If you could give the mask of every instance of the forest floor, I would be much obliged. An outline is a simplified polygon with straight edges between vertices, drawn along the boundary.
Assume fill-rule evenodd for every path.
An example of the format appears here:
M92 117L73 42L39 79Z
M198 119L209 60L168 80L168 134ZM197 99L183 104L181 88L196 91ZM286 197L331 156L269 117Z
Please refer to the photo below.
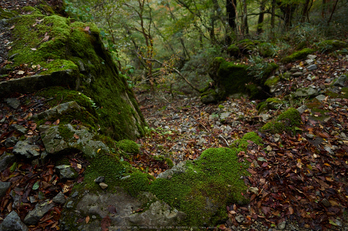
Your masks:
M168 166L157 160L163 157L173 159L175 163L190 159L196 159L206 149L212 147L228 147L236 140L242 137L245 133L255 131L263 140L263 146L239 154L240 160L250 162L249 175L243 179L250 189L244 196L250 199L250 204L241 206L236 204L227 205L226 209L229 219L218 226L219 230L267 230L271 228L275 230L347 230L348 187L347 178L348 158L348 93L338 88L338 94L333 97L325 95L324 100L301 100L285 103L282 107L259 114L256 107L260 100L253 101L245 98L237 99L230 98L218 104L203 105L198 98L177 94L173 96L164 90L158 89L155 94L135 88L136 93L141 110L148 124L148 134L139 140L142 154L130 161L132 165L156 177L160 173L166 170ZM53 163L49 162L44 166L39 166L18 163L13 172L8 168L0 174L1 181L9 181L16 185L15 196L26 198L30 193L34 200L43 195L52 199L55 192L67 190L74 182L58 182L54 188L50 182L55 176ZM323 91L328 88L334 79L347 71L348 64L347 57L331 55L317 54L318 69L279 83L279 98L283 99L295 89L310 86ZM14 133L6 132L15 121L35 134L36 124L28 119L30 113L35 113L45 109L44 100L31 95L16 95L22 105L15 111L4 102L0 104L0 118L3 135L0 139L1 144ZM262 133L258 131L260 127L290 106L296 107L306 104L308 108L301 114L302 122L296 135L287 133L275 134ZM30 226L30 230L58 229L59 216L62 206L54 207L54 212L42 218L38 226ZM11 9L29 5L35 5L38 1L0 1L1 7ZM0 209L0 220L5 217L5 210L12 211L12 195L6 194L2 199ZM22 219L33 208L34 203L24 202L17 211ZM86 165L77 156L71 156L71 166ZM303 68L304 64L299 61L287 65L284 69ZM39 176L44 187L37 190L32 189L37 182ZM0 52L0 58L6 60L5 52ZM6 41L8 35L4 33L0 40ZM6 151L5 147L1 146L0 155ZM76 181L83 180L83 172ZM31 108L39 108L32 112Z
M279 108L259 113L255 106L261 101L255 101L244 98L238 99L229 98L218 104L203 105L198 98L177 94L173 98L169 92L164 90L159 90L154 94L136 89L138 100L149 127L149 132L146 137L138 140L141 144L143 153L153 155L161 155L172 159L177 163L184 160L195 159L206 149L212 147L229 147L233 141L242 137L245 133L255 131L263 139L264 145L255 150L250 150L246 153L239 153L240 161L250 161L249 171L251 175L244 178L245 183L251 188L244 196L250 199L250 204L242 206L232 204L226 208L230 220L218 227L222 230L237 229L258 230L272 228L274 230L348 230L347 219L348 191L347 177L348 161L348 101L346 93L343 88L337 88L338 94L333 97L328 96L324 93L331 84L333 80L346 71L348 66L347 57L321 54L317 54L317 70L306 72L301 76L285 81L281 81L277 86L280 93L277 97L282 100L295 89L308 86L313 87L321 91L325 97L321 100L313 99L303 99L285 103ZM280 134L259 133L259 128L289 107L297 108L305 104L307 108L301 115L302 125L297 128L297 134L284 133ZM143 161L137 160L132 165L155 176L166 169L155 168ZM289 64L284 68L288 69L305 67L302 61L298 61Z

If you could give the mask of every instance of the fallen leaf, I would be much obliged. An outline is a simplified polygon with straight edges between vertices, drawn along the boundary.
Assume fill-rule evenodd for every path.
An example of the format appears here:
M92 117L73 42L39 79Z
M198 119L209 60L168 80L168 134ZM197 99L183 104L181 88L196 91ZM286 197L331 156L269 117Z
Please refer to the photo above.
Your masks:
M89 224L90 218L88 215L85 220L87 225L88 222Z

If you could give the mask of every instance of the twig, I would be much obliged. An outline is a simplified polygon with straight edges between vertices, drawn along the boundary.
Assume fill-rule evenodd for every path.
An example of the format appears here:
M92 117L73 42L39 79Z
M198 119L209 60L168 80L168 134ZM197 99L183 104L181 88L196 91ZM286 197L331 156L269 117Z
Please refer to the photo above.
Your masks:
M227 140L220 134L219 133L219 138L222 138L226 143L228 147L229 145L229 144Z

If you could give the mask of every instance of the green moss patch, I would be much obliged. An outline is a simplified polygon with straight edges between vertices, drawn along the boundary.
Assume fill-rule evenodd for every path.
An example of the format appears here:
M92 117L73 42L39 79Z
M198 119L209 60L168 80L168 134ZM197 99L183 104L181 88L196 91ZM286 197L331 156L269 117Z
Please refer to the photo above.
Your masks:
M333 40L326 40L317 44L317 46L321 52L333 52L333 51L345 48L348 48L348 43L344 42L345 41Z
M293 108L290 108L278 116L276 120L266 123L260 130L260 131L265 132L276 133L280 133L284 131L292 131L294 134L296 130L296 126L302 125L301 124L301 118L300 114L297 110Z
M138 144L135 142L134 141L125 139L117 142L117 147L118 147L124 152L131 154L136 154L140 153L140 149Z
M294 61L304 59L308 56L307 55L314 53L315 51L314 49L306 48L304 49L303 49L299 51L295 52L292 54L282 59L282 62L285 63L293 62Z

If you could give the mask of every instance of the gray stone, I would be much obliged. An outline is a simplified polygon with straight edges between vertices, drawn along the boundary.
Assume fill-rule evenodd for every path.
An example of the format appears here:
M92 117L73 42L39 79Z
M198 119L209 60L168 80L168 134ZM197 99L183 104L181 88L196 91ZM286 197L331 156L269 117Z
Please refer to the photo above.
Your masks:
M310 65L315 61L311 59L307 59L306 61L305 59L306 64Z
M283 230L285 229L286 225L286 221L284 221L278 224L278 229Z
M126 226L142 226L146 227L153 226L172 226L178 224L185 218L186 214L171 207L151 193L147 192L142 193L136 198L132 197L125 191L121 188L116 188L116 193L110 193L106 191L102 191L95 194L90 193L83 196L76 206L74 211L68 212L65 217L79 217L75 214L79 213L79 212L91 217L98 217L105 218L107 215L110 219L110 225L109 230L117 230L117 227ZM90 231L99 230L100 224L100 220L95 220L96 224L91 223L83 224L82 230ZM140 213L135 212L137 209L142 208L144 204L149 208Z
M47 201L37 204L36 204L35 208L27 214L27 215L24 219L24 223L29 225L33 225L37 224L40 219L51 209L54 207L54 204L49 202L49 200L45 200Z
M306 105L303 105L298 108L297 109L300 114L304 113L308 108Z
M100 176L98 177L93 181L98 184L104 182L105 178L104 176Z
M296 72L291 75L294 77L299 77L303 75L303 73L301 72Z
M235 218L238 223L242 223L244 220L244 216L242 215L237 215Z
M77 197L79 195L78 191L76 191L69 197L73 198Z
M55 167L56 168L59 170L60 174L60 178L63 179L71 179L76 177L77 175L75 171L68 165L60 165Z
M12 136L6 139L4 145L5 143L5 147L7 147L7 148L15 146L15 145L18 141L18 139L14 136Z
M73 201L69 201L66 206L66 208L71 209L69 208L73 208Z
M38 152L40 149L40 147L36 145L32 145L32 144L27 141L29 140L24 140L26 141L18 141L14 147L13 149L13 153L17 155L21 155L27 157L25 158L30 158L40 156L40 153Z
M26 134L27 130L28 129L20 125L16 124L12 124L11 127L12 128L18 132L22 134Z
M64 194L61 192L59 192L52 200L54 203L63 204L67 201L66 200Z
M100 188L104 190L104 189L108 188L108 185L103 182L99 183Z
M312 139L315 137L313 134L307 133L306 136L307 138Z
M331 203L325 198L320 202L326 207L331 207Z
M167 170L161 173L156 177L158 178L169 179L175 174L185 173L187 169L186 162L187 161L183 161L181 162L170 169Z
M259 191L260 190L256 187L250 187L248 190L253 193L257 195Z
M223 112L222 114L221 112L220 119L223 120L224 120L229 117L231 113L229 112Z
M0 197L3 197L6 193L8 189L11 185L11 182L4 182L0 181Z
M9 98L5 99L5 101L10 107L14 109L18 109L18 108L20 105L20 101L16 98Z
M25 189L21 188L16 187L16 189L15 187L12 191L11 189L10 196L11 196L13 201L12 208L14 208L14 209L18 207L19 206L21 201L20 202L21 196L18 194Z
M65 114L67 114L72 111L80 111L83 109L74 101L68 101L70 102L63 103L59 105L45 111L37 114L32 117L35 120L39 120L43 119L48 120L52 118L57 118L62 115Z
M39 129L41 133L42 140L45 146L47 154L57 154L67 149L76 149L82 151L86 155L90 157L96 157L98 150L106 153L110 152L109 148L103 143L104 142L92 140L95 135L94 133L90 133L87 128L82 126L79 130L74 129L74 127L70 124L63 124L65 125L54 126L40 125ZM63 126L65 130L69 130L71 134L60 134L59 130L59 126ZM75 138L78 137L78 139Z
M15 161L15 156L11 153L5 153L0 156L0 172L1 172L6 169L9 165L12 165Z
M316 59L317 56L315 55L307 55L308 60L309 59L313 59L312 60Z
M334 80L334 86L345 87L347 86L348 77L345 75L341 75L341 76Z
M321 102L325 100L326 96L324 95L319 95L315 97L317 100Z
M318 91L315 89L311 87L307 87L305 88L301 88L296 90L296 92L292 93L292 96L296 98L305 97L313 97L317 95L318 95Z
M27 231L29 230L27 226L23 223L18 215L15 211L11 211L13 212L9 213L0 225L0 230L7 231Z
M313 65L309 65L307 68L308 71L312 71L318 69L317 65L315 64L311 64Z

